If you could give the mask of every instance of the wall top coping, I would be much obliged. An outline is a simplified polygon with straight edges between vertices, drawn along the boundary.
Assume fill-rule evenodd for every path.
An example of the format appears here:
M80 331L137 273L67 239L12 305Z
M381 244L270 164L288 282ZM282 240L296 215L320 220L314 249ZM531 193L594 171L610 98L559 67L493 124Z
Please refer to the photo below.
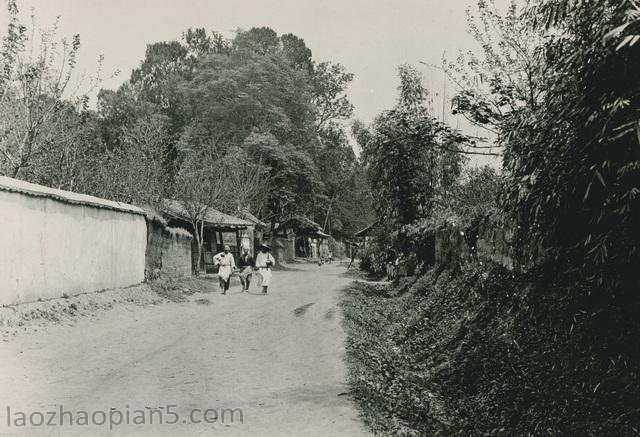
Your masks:
M107 209L141 215L145 215L145 213L141 208L128 204L104 199L84 194L77 193L69 191L60 190L4 176L0 176L0 190L5 191L18 193L36 197L43 197L48 198L62 202L77 205L84 205L103 209Z

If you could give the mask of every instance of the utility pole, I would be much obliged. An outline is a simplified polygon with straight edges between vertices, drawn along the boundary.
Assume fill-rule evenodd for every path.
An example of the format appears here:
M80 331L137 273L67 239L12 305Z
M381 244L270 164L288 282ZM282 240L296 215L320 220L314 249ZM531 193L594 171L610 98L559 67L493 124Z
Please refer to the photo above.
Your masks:
M442 123L445 124L446 122L445 116L446 96L447 90L446 86L447 82L446 69L445 70L444 60L446 56L446 52L443 52L442 60L443 66L442 64L443 84L442 109Z

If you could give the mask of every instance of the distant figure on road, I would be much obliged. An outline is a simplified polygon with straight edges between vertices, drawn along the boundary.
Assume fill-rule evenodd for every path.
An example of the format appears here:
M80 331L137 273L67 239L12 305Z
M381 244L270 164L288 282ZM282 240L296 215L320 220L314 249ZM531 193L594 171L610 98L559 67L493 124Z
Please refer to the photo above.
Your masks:
M227 294L226 293L229 288L230 278L236 266L233 254L230 253L230 247L227 245L224 246L224 251L214 256L213 260L215 264L219 266L218 274L220 287L222 291L222 294Z
M272 274L271 267L275 264L275 260L270 253L271 249L268 245L262 244L260 247L260 253L257 254L255 262L255 266L262 278L261 284L262 288L262 293L267 295L268 286L270 285Z
M243 252L240 256L238 262L238 266L240 270L240 280L243 288L242 292L249 290L250 284L252 277L253 268L255 267L255 263L254 259L249 252L249 247L243 247Z
M354 262L358 251L359 245L356 243L350 243L352 244L351 249L351 259L349 264L347 268L348 271Z

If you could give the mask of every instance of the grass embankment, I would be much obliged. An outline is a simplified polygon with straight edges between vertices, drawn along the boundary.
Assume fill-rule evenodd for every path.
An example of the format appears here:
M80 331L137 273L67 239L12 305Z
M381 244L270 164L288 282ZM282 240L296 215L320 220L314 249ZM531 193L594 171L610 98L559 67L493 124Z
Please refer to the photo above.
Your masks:
M566 300L570 290L559 284L534 287L530 278L514 278L511 273L500 267L467 266L458 275L430 273L409 285L384 286L356 283L346 291L342 304L348 336L347 346L351 385L366 422L376 433L386 435L595 435L638 435L640 421L639 348L638 329L629 325L615 333L607 330L602 312L592 312Z

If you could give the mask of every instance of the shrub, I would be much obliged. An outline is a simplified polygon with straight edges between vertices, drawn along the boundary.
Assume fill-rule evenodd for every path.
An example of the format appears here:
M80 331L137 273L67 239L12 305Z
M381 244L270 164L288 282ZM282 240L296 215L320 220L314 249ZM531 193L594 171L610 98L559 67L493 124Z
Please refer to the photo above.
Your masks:
M370 242L363 248L359 254L360 258L360 268L369 273L375 275L383 275L386 271L387 251L381 248L381 246L375 242Z
M348 338L347 347L350 366L350 381L369 425L378 433L411 432L421 435L631 435L640 424L640 399L635 395L640 389L640 340L636 335L640 322L621 318L615 313L577 305L570 297L573 288L588 286L576 277L545 283L540 281L552 267L548 266L519 276L498 265L469 263L458 274L429 272L416 282L408 293L397 296L394 290L370 290L363 283L350 290L343 301Z

